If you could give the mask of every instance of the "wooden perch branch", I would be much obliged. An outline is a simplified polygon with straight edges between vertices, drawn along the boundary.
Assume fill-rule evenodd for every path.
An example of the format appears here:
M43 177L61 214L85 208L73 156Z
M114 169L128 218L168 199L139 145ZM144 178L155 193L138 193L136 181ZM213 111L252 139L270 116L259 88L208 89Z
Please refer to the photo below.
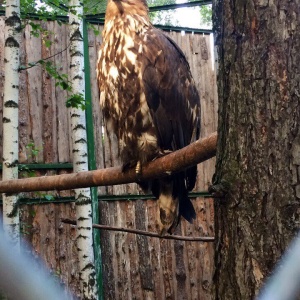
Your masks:
M93 224L93 228L105 230L115 231L131 233L141 235L158 238L163 239L168 239L186 241L210 242L212 242L215 240L214 237L190 237L186 236L170 235L162 236L158 234L153 232L149 232L141 230L136 229L124 228L117 227L105 225L95 224ZM62 223L70 224L72 225L76 225L76 221L75 220L65 219L61 219Z
M202 162L215 156L216 151L217 133L214 133L209 136L193 143L186 147L165 156L142 166L142 174L138 178L134 168L124 172L118 167L108 168L99 170L60 175L39 177L4 181L0 182L0 193L13 193L37 191L64 190L87 187L112 185L136 182L140 180L166 176Z

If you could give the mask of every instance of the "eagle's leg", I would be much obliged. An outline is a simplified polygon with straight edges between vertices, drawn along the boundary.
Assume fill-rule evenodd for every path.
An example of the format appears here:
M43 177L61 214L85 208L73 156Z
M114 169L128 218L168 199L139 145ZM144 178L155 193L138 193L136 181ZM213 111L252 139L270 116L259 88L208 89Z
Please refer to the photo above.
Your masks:
M135 167L135 172L137 176L138 180L139 181L141 177L142 173L142 165L140 160L138 161L137 162L137 163L132 162L128 162L124 164L123 164L122 168L122 172L125 172L134 167Z
M135 168L136 175L139 177L141 177L142 173L142 170L141 161L138 161Z

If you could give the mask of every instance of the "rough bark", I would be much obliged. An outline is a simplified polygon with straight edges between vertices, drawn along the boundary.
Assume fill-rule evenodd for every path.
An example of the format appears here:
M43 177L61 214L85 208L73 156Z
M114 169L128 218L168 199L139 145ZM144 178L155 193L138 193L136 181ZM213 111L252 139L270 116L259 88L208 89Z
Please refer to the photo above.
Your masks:
M98 296L93 246L92 216L91 193L90 188L81 188L75 190L77 229L77 247L79 259L81 294L81 299L97 299ZM71 61L70 66L71 80L73 84L73 93L82 95L84 97L85 93L84 70L84 65L83 26L82 22L83 8L79 0L70 0L70 53ZM88 152L87 145L86 122L85 111L79 108L71 107L71 124L73 147L73 172L88 171ZM76 12L74 15L74 9Z
M300 19L299 0L251 1L219 0L214 2L214 25L219 67L218 80L219 106L219 119L216 172L212 191L224 196L215 202L215 215L216 245L214 282L215 288L215 299L254 299L266 278L289 244L299 227L300 173L300 91Z
M19 56L21 31L20 12L20 5L19 0L7 1L6 8L5 31L5 50L4 54L5 76L4 92L3 111L3 176L3 180L18 179L18 153L19 149L18 134L18 110L19 88ZM5 233L11 240L17 249L19 249L20 238L19 217L18 198L16 194L3 194L3 225Z

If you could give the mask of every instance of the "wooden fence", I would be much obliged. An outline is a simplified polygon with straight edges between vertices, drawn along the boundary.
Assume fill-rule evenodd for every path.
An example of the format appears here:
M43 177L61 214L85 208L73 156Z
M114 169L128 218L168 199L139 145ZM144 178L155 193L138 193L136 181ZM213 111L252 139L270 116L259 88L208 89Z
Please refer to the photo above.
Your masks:
M211 299L210 292L213 268L213 247L212 243L172 241L109 231L101 231L101 244L94 247L101 247L103 273L104 299ZM20 156L20 164L37 163L41 164L56 163L72 163L72 152L69 113L65 105L67 93L56 86L54 80L39 66L20 72L20 99L19 110L20 124L19 128ZM75 219L75 203L45 203L45 193L38 192L20 196L41 199L41 203L21 205L21 221L23 237L32 245L35 252L40 255L57 276L76 294L78 294L78 265L76 251L76 226L61 223L61 218ZM217 104L215 72L212 68L210 40L208 35L171 33L170 36L176 41L186 55L201 95L202 115L202 127L201 136L205 136L217 130ZM109 225L156 231L156 201L140 199L128 201L134 195L142 194L135 183L134 184L98 188L98 193L102 198L106 195L106 200L99 201L100 223ZM49 32L43 36L53 42L48 49L40 37L32 36L29 25L24 29L21 47L21 61L22 65L52 56L51 60L58 68L60 72L67 74L69 69L68 38L68 25L60 25L55 22L39 22ZM119 165L116 142L113 136L107 137L103 127L101 112L98 103L99 96L95 70L98 50L101 43L101 35L95 35L93 30L89 30L88 37L93 115L93 122L97 168L102 168ZM214 231L212 198L195 198L193 202L198 217L192 225L183 220L175 233L189 236L214 236ZM195 191L205 191L210 183L214 170L214 158L198 166L198 178ZM28 170L20 171L20 176L38 176L71 172L67 169ZM3 86L3 33L0 37L0 119L2 120ZM53 191L53 196L64 197L71 196L72 192L68 191L58 192ZM0 122L0 155L2 155L2 126ZM0 32L3 32L4 19L0 17ZM114 195L120 195L121 200L116 200Z

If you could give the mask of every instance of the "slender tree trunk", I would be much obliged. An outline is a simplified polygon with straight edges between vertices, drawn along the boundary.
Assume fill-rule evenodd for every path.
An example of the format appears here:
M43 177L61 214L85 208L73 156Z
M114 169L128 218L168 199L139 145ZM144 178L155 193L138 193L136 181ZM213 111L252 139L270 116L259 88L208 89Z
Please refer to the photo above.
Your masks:
M94 260L92 222L92 216L91 193L90 188L75 189L77 228L77 247L79 258L81 293L81 299L97 299L97 284ZM83 23L82 22L83 8L79 0L70 0L70 52L71 62L70 66L71 80L73 84L73 93L84 96L85 95L84 66ZM88 151L87 146L86 123L85 111L79 108L71 108L71 122L73 146L73 166L74 172L88 171ZM74 10L77 14L73 14Z
M271 272L299 228L300 200L300 26L300 0L250 1L226 0L214 0L214 25L219 62L218 86L219 98L219 119L216 174L212 191L221 197L215 201L215 216L216 244L214 285L215 299L254 299L266 278Z
M19 149L18 134L18 109L19 87L19 75L18 71L19 67L19 55L21 27L20 16L20 5L19 0L8 0L6 6L5 33L5 51L4 55L5 75L3 113L3 180L16 179L18 178L18 153ZM4 230L18 250L19 247L19 240L20 236L19 221L18 196L14 194L3 194L3 218Z

